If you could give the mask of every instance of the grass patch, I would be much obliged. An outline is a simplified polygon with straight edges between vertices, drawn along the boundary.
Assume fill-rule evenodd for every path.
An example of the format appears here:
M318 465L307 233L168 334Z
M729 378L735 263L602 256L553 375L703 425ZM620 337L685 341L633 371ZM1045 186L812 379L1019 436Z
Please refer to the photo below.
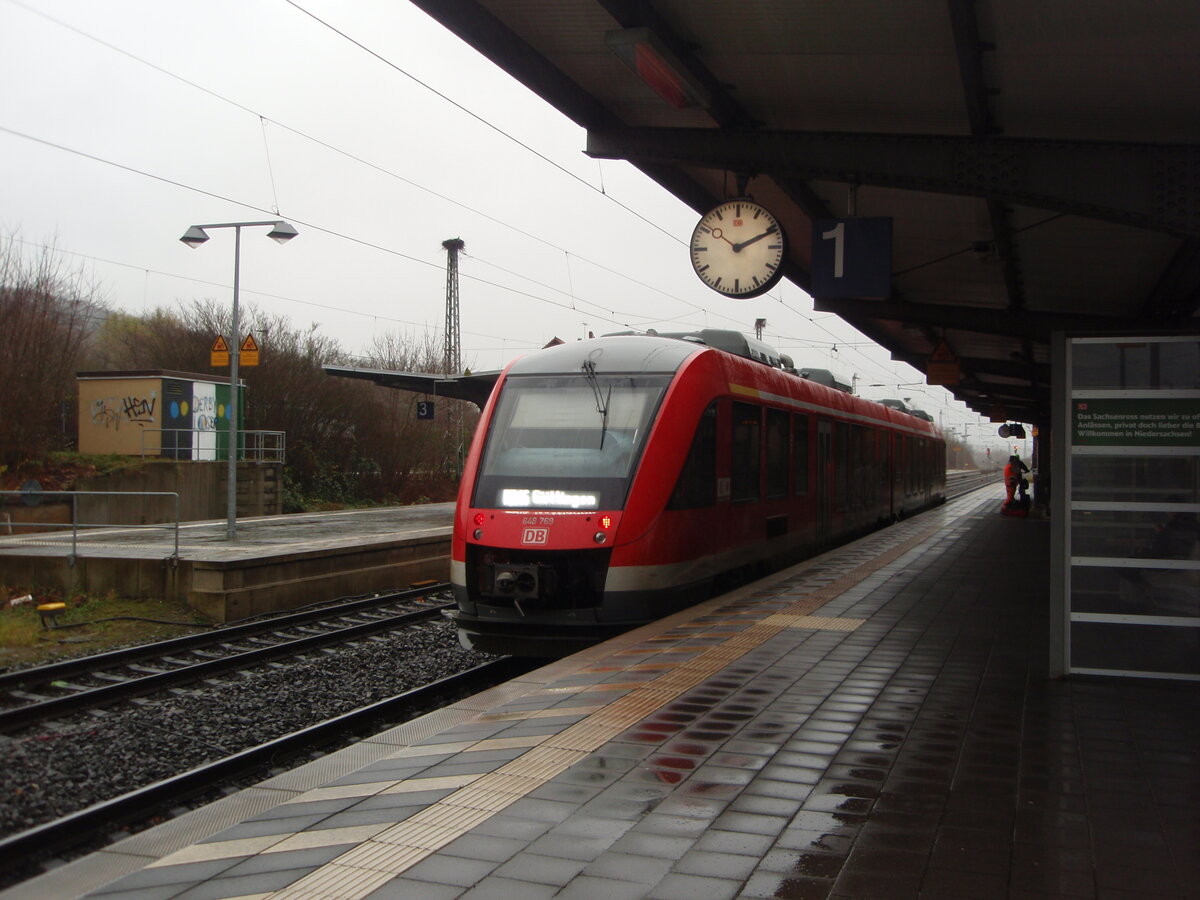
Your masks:
M110 592L104 595L76 594L65 596L52 592L34 592L32 603L0 610L0 668L19 667L43 664L70 657L95 654L131 644L161 640L207 629L197 613L181 601L124 598ZM44 628L36 605L62 601L67 607L58 616L58 628ZM19 596L20 591L0 590L0 598ZM189 623L185 626L164 624L168 622ZM111 621L115 617L131 617Z

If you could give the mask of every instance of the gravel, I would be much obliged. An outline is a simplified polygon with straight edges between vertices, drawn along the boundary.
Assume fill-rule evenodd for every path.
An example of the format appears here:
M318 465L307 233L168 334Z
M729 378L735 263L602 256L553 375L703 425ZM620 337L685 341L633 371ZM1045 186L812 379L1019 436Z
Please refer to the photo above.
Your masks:
M18 832L173 775L490 660L488 656L459 647L453 622L438 621L323 652L310 653L306 659L268 666L138 704L113 707L103 717L85 714L13 736L0 736L0 837Z

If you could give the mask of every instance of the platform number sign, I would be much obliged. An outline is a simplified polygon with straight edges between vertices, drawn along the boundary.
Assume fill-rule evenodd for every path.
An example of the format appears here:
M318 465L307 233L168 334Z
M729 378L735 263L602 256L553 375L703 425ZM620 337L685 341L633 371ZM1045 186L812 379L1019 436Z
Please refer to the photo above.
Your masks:
M891 292L892 244L892 219L888 217L813 220L811 257L812 261L811 295L822 299L876 297L889 297Z
M433 401L422 400L417 402L417 420L433 420L435 417L435 405Z

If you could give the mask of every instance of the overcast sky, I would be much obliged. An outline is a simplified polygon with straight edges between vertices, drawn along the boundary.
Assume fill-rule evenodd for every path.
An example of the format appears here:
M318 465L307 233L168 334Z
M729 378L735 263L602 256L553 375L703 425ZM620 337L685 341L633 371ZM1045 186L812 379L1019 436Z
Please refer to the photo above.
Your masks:
M231 300L234 233L214 230L208 243L194 251L177 240L191 224L286 218L301 234L283 247L265 238L267 228L242 232L241 301L332 337L354 354L388 331L412 338L444 329L446 281L444 239L461 237L460 304L462 361L475 370L495 369L556 336L566 340L623 329L731 328L751 335L756 317L768 320L764 338L803 366L828 368L868 398L907 397L950 427L983 420L832 315L813 312L810 297L787 281L763 297L735 302L708 290L692 272L685 244L699 216L630 166L584 156L585 132L404 0L208 0L199 4L143 0L0 0L0 231L19 238L29 253L52 241L72 266L84 266L112 307L139 312L206 299ZM971 435L995 434L980 424Z

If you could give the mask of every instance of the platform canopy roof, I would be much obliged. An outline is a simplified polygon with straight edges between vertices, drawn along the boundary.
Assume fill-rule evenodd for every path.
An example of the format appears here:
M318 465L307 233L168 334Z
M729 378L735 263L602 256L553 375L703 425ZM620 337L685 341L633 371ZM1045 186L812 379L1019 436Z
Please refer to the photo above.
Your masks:
M777 214L789 237L788 279L810 289L812 221L853 215L894 220L891 296L817 298L815 307L838 315L921 371L944 339L963 377L948 389L977 411L1029 422L1048 421L1051 333L1192 329L1200 302L1200 2L1193 0L447 0L411 0L587 130L587 153L630 161L700 213L730 196L741 174L754 198ZM633 46L643 62L641 77L620 58Z

